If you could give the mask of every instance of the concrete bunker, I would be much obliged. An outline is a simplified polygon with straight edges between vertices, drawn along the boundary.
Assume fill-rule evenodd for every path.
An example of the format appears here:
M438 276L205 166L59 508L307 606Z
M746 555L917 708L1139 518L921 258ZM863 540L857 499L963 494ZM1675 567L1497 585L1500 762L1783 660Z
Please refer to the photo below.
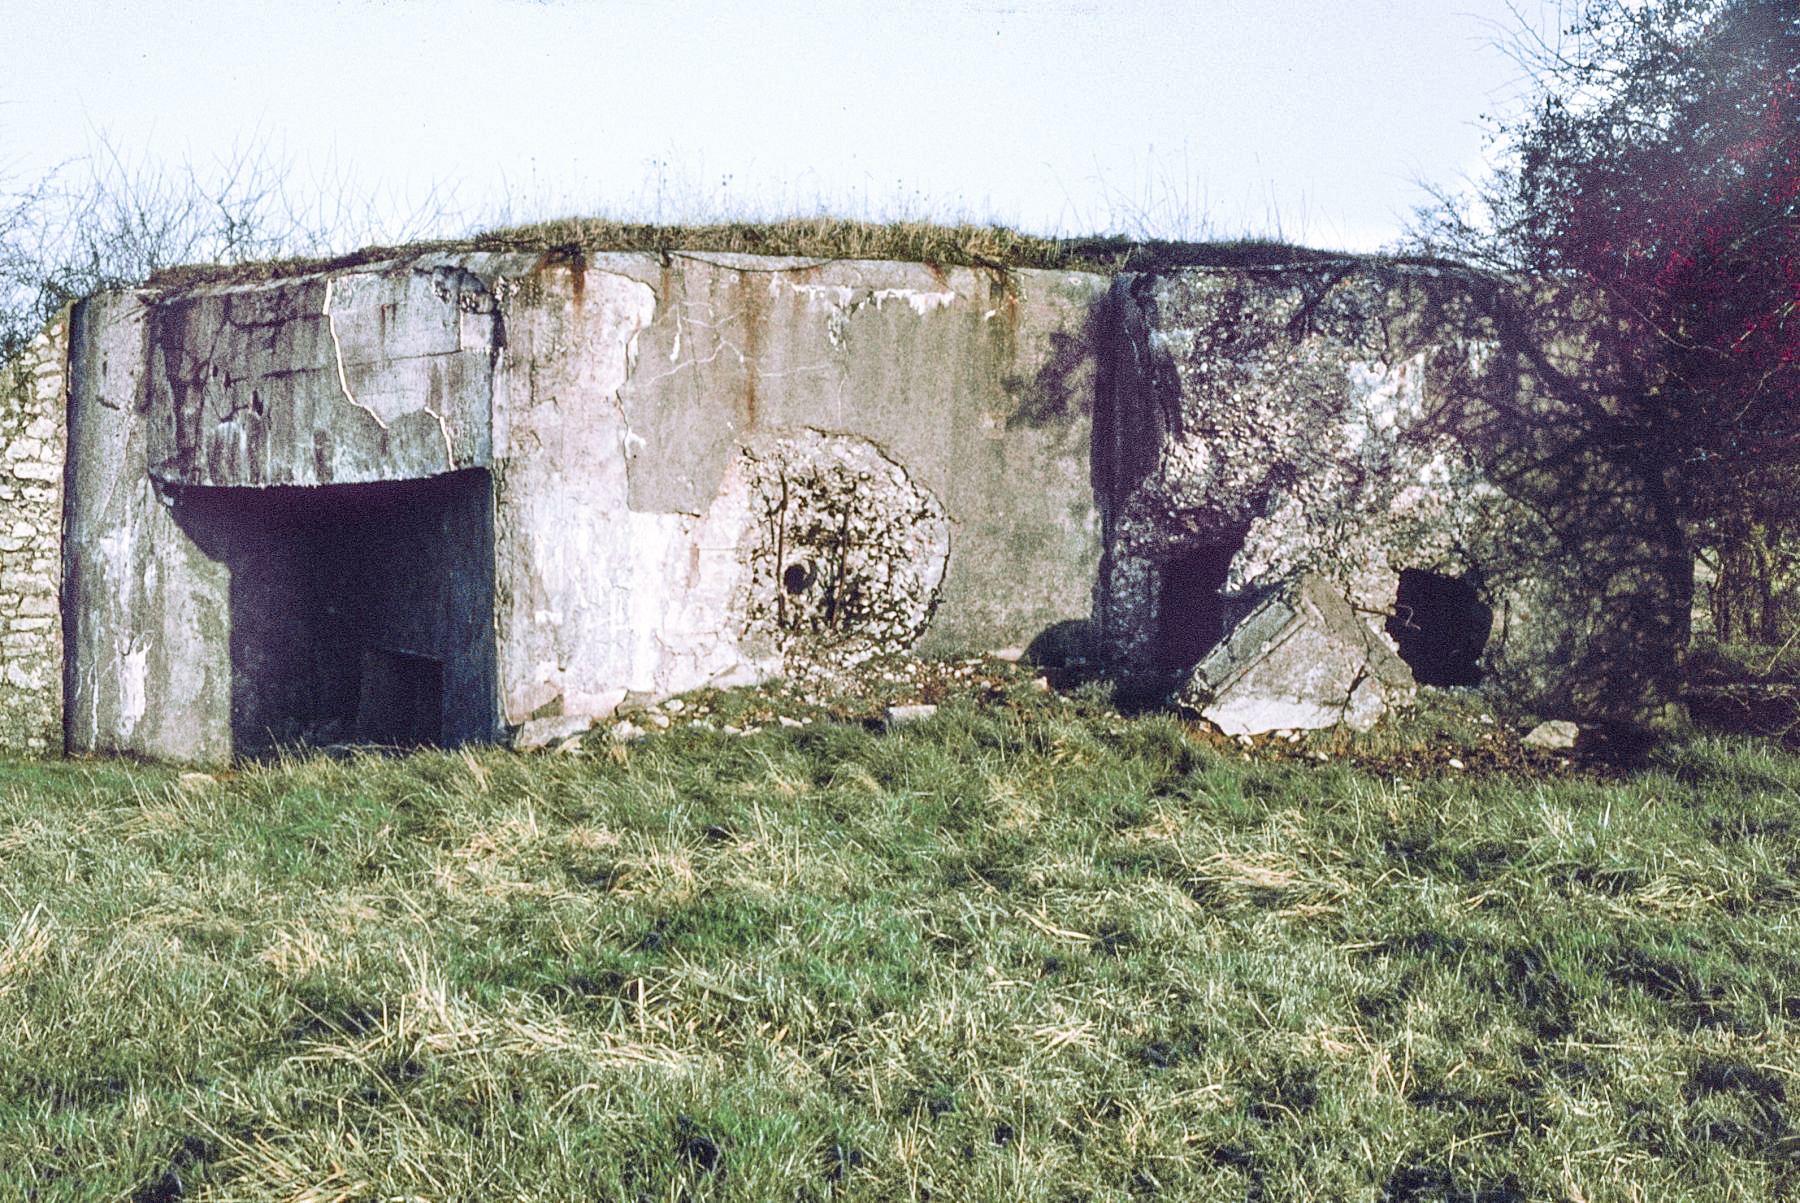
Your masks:
M70 315L61 557L43 555L33 600L62 591L61 631L22 609L9 641L62 668L57 703L67 749L215 762L293 742L466 743L545 724L574 731L637 699L857 663L882 653L1023 649L1106 674L1149 701L1177 696L1238 726L1371 721L1421 684L1474 684L1553 713L1628 716L1649 712L1686 636L1683 548L1654 543L1657 490L1591 446L1594 421L1621 392L1592 338L1593 303L1534 285L1427 267L1347 261L1117 275L695 254L562 256L443 250L350 268L92 297ZM27 664L7 662L5 680L30 681Z
M173 517L195 545L229 572L230 730L237 754L259 755L283 746L346 743L404 746L459 744L493 738L497 728L493 596L492 508L489 472L473 469L416 480L266 488L196 486L171 489Z

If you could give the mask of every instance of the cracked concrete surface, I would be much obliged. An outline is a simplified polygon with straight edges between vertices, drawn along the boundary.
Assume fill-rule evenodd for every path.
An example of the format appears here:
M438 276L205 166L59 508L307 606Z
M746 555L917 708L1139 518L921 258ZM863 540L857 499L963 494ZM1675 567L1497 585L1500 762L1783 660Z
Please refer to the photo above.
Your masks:
M1053 364L1058 397L1083 370L1067 346L1106 284L1095 276L774 259L474 253L421 257L244 285L218 285L89 301L72 349L76 476L69 529L71 748L218 761L251 746L371 727L463 739L496 737L519 725L603 717L622 701L765 677L796 657L850 662L877 651L1025 645L1042 630L1086 616L1100 553L1088 461L1090 406L1062 405L1055 418L1012 424ZM807 494L787 507L770 502L777 480ZM792 545L811 568L763 552ZM848 308L817 301L848 288Z
M490 423L495 380L505 342L504 316L474 270L458 263L427 269L408 266L284 280L243 288L202 288L155 303L151 311L148 401L152 412L151 469L157 480L173 485L270 487L420 478L491 463ZM505 266L471 258L486 271Z

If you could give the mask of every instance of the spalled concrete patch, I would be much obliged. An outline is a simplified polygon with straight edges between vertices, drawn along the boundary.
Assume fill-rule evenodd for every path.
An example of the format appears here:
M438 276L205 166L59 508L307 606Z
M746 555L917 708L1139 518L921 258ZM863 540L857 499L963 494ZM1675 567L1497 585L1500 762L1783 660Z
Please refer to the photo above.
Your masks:
M746 449L740 475L753 519L740 606L747 638L771 645L791 669L819 663L849 666L875 655L906 651L922 637L935 609L951 551L951 524L940 502L872 444L862 440L803 431Z

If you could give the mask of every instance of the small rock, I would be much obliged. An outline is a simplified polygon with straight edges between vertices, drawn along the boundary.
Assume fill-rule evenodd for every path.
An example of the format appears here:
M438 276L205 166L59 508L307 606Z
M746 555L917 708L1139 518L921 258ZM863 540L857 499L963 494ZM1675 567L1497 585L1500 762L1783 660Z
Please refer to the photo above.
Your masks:
M888 726L893 727L921 721L931 718L936 714L938 707L932 704L914 704L912 705L898 705L886 707L885 718Z
M519 751L527 751L546 748L577 736L591 727L593 720L591 716L573 715L569 716L556 716L528 720L515 731L510 741L513 748Z
M672 698L667 700L662 704L662 708L669 713L674 714L680 714L686 709L686 705L681 698Z
M1575 747L1580 735L1580 726L1574 722L1565 720L1554 720L1538 724L1520 740L1523 745L1550 750L1567 750Z
M1465 767L1464 763L1458 758L1450 758L1445 762L1449 767L1458 770L1463 770Z
M789 728L798 728L806 725L803 721L784 715L778 716L778 721L781 726Z
M632 741L644 738L649 732L628 720L624 720L616 724L611 731L611 737L615 740L622 742Z
M656 711L649 711L644 714L644 721L654 728L661 730L666 730L673 724L669 715Z

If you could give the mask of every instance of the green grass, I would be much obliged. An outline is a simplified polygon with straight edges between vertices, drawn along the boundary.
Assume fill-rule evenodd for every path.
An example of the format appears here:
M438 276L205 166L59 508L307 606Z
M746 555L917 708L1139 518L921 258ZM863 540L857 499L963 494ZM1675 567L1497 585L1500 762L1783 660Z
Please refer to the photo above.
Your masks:
M1657 749L1646 769L1618 779L1376 774L1341 763L1266 762L1207 745L1170 717L1123 718L1092 702L1024 691L987 706L951 699L933 719L888 733L826 722L738 737L697 728L528 758L497 750L279 762L216 777L120 763L0 763L0 1198L51 1200L1278 1200L1773 1199L1800 1189L1800 1137L1789 1120L1800 1062L1800 761L1763 743L1696 738Z

